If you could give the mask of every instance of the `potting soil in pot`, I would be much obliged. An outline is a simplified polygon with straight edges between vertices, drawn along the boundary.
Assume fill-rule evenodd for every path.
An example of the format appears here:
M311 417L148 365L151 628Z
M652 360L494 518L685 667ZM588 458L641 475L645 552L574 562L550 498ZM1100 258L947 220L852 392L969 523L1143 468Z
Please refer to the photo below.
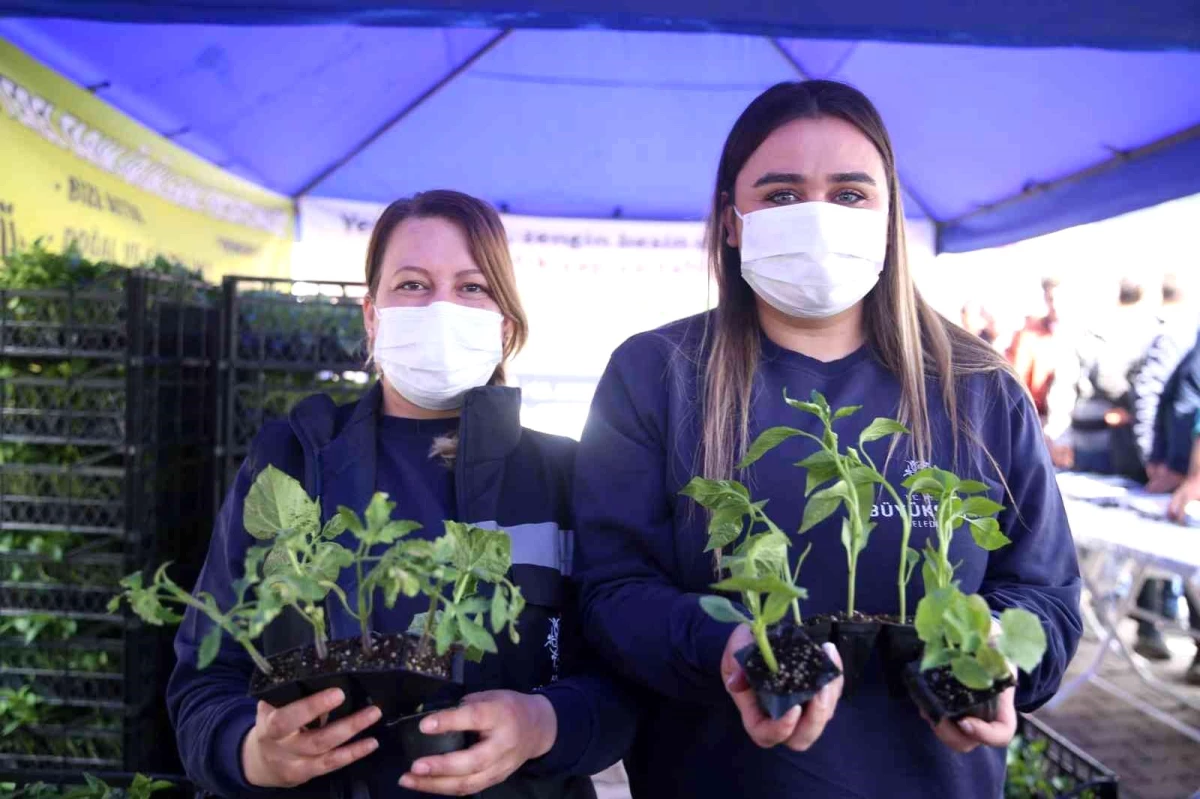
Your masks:
M782 718L793 706L805 703L841 673L825 652L806 635L802 629L791 625L769 629L768 638L779 666L779 671L773 674L767 667L757 646L752 645L741 650L735 655L745 670L749 681L755 689L763 710L774 719Z
M997 698L1005 690L1015 684L1011 677L1003 681L995 683L990 690L973 690L963 685L954 677L950 667L946 666L921 672L916 668L918 664L910 664L910 674L914 679L909 680L914 699L935 723L946 717L953 721L973 716L989 723L995 719L997 711Z

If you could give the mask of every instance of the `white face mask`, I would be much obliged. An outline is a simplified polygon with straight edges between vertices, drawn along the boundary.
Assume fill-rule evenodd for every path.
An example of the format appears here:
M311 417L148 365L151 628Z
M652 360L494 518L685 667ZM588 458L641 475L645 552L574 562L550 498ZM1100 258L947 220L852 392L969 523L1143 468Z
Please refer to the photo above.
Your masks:
M436 302L426 306L376 308L377 328L375 334L373 356L388 382L404 397L421 408L441 411L461 407L463 396L468 390L487 384L503 357L503 316L497 312L445 302Z
M759 210L744 215L733 209L742 222L740 242L742 276L759 297L784 314L799 318L818 319L831 317L855 305L874 287L882 270L886 249L887 217L880 211L850 208L827 202L805 202Z

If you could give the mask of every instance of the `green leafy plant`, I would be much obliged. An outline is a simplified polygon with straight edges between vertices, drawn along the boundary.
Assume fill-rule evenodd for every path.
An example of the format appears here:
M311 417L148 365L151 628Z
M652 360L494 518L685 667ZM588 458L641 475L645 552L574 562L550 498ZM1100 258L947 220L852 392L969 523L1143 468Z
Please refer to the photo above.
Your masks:
M85 786L61 786L38 782L19 787L14 783L0 783L0 795L14 799L147 799L155 793L173 787L173 783L165 780L155 780L143 774L136 774L128 787L123 789L114 787L88 773L84 773Z
M42 698L28 686L21 686L17 688L4 687L0 689L0 737L7 737L23 727L37 724L41 717Z
M919 636L925 647L920 669L924 671L949 666L954 676L962 685L974 690L986 690L1010 677L1009 662L1026 672L1036 667L1044 654L1047 644L1045 634L1037 617L1027 610L1011 608L1004 611L999 618L1000 633L992 640L992 614L986 602L980 595L965 595L953 584L925 596L918 605L915 625Z
M922 571L926 594L952 585L955 567L949 560L949 549L955 533L964 526L968 527L976 544L987 551L995 551L1011 542L1001 530L997 515L1004 507L984 495L989 488L981 482L961 479L952 473L941 469L930 467L913 474L903 484L908 490L911 503L913 495L924 495L937 503L936 519L937 547L930 540L926 543Z
M68 640L78 632L78 623L74 620L66 619L49 614L32 613L0 619L0 635L14 634L20 637L27 646L42 638L48 638L54 640Z
M1046 755L1049 742L1045 738L1033 740L1017 735L1008 744L1006 756L1006 777L1004 789L1004 799L1054 799L1076 790L1078 782L1069 776L1052 774L1052 765ZM1096 793L1088 788L1073 795L1079 799L1094 799Z
M878 417L860 433L857 447L848 447L843 453L839 448L839 438L834 429L835 423L856 414L862 406L852 406L832 410L823 394L813 391L809 401L794 400L788 397L785 389L784 400L792 408L819 418L823 428L820 436L793 427L781 426L768 429L755 440L739 465L740 470L747 468L783 442L795 437L804 437L816 443L820 449L794 465L806 469L805 506L800 533L805 533L843 507L847 510L842 522L841 540L847 556L848 574L847 615L852 616L855 610L857 564L875 524L870 521L877 485L881 486L895 498L902 523L902 554L898 578L902 621L906 612L905 587L914 570L918 555L908 545L911 528L911 510L883 476L866 450L866 444L909 432L899 421Z
M748 624L764 662L771 673L779 672L778 660L769 642L768 629L784 619L790 609L796 624L803 622L798 601L807 597L806 591L796 585L801 567L811 548L811 544L799 558L794 574L789 569L787 552L790 542L788 537L763 511L766 501L752 502L747 488L739 482L731 480L712 480L696 477L681 492L709 510L708 539L705 551L718 552L720 568L729 575L711 587L716 591L740 593L745 613L723 596L705 596L700 599L701 608L711 617L722 622ZM723 555L724 548L741 540L730 556Z
M462 646L467 658L478 662L484 653L496 653L498 649L493 635L505 630L514 644L520 641L516 623L526 604L519 588L506 578L511 565L511 540L505 532L446 520L444 535L433 542L431 557L424 575L419 578L420 591L429 599L429 610L415 618L409 630L420 631L421 648L427 646L432 639L440 656L454 646ZM480 583L492 584L493 588L490 600L478 594Z

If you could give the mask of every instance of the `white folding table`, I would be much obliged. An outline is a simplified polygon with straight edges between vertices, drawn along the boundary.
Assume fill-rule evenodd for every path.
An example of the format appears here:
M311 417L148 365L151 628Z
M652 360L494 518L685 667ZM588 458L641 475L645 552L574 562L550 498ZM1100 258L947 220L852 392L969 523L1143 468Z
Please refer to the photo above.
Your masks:
M1153 621L1154 615L1133 607L1145 581L1153 577L1179 576L1196 608L1200 604L1200 529L1182 526L1133 510L1131 504L1144 507L1144 503L1129 503L1120 496L1090 496L1088 500L1076 499L1068 494L1087 495L1087 491L1072 491L1065 481L1060 482L1074 539L1081 552L1081 573L1084 585L1083 614L1102 642L1086 670L1065 684L1047 707L1059 706L1084 684L1093 684L1200 744L1200 730L1127 692L1098 674L1101 666L1110 651L1116 650L1145 684L1185 706L1200 711L1199 702L1157 679L1117 633L1118 624L1129 615ZM1124 576L1129 575L1129 590L1119 590ZM1200 642L1200 634L1189 628L1188 632Z

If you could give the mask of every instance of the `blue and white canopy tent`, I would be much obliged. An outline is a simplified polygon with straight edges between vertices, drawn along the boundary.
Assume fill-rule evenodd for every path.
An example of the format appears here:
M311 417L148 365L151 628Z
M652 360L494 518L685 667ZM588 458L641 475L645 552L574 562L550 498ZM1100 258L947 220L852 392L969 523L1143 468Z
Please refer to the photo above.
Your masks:
M211 0L0 0L0 35L177 143L265 187L285 194L383 202L422 188L452 186L478 195L515 214L672 220L702 219L723 136L750 98L777 81L814 76L852 82L878 103L897 145L909 214L935 223L939 251L958 252L1000 245L1200 192L1200 3L1182 0L1135 4L1117 0L933 0L924 3L742 0L409 0L280 0L259 4Z

